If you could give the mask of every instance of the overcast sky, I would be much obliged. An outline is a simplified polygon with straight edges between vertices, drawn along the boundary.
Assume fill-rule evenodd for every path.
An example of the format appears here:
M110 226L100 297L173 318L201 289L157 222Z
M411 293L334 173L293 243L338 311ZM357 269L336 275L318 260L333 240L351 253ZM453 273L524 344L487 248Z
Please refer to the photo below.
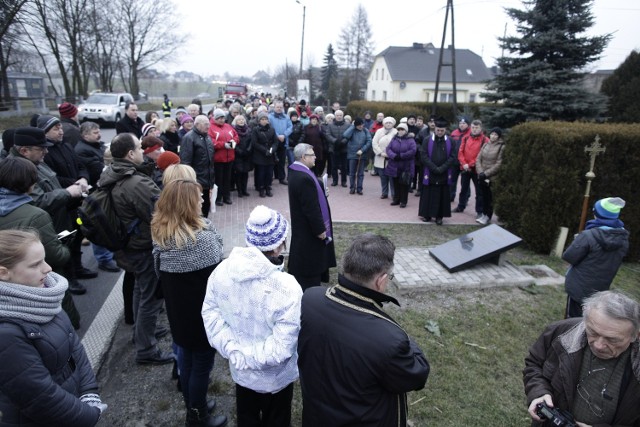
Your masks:
M181 16L182 31L189 34L187 50L179 49L175 55L175 62L167 67L158 65L164 71L188 70L203 75L230 73L251 76L260 69L271 72L287 61L297 68L300 60L303 7L294 0L188 0L177 2L175 8ZM330 43L335 47L341 30L349 24L359 2L365 6L373 36L375 54L390 46L411 46L413 42L431 43L440 48L447 0L395 0L382 2L350 0L299 0L306 8L304 39L304 68L323 65L323 58ZM504 35L505 26L508 34L515 35L515 24L504 12L504 7L524 8L520 0L454 0L455 40L457 49L469 49L482 57L488 67L502 54L496 37ZM640 49L639 25L640 19L640 2L636 0L594 0L592 11L596 23L589 32L590 35L613 33L613 37L599 62L593 65L592 69L615 69L633 49ZM449 21L446 44L451 42Z

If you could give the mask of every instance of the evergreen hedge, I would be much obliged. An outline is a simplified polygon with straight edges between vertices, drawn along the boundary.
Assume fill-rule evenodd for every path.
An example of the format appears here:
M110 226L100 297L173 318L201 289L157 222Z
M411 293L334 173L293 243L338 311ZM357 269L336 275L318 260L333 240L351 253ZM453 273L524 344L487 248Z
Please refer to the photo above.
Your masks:
M603 124L556 122L548 121L525 123L512 128L507 137L501 170L493 186L496 213L507 229L522 238L531 249L547 254L552 250L560 226L568 227L571 236L578 231L587 180L584 175L589 171L590 158L585 151L585 146L591 145L597 134L606 151L596 157L594 172L596 176L592 182L587 220L592 219L591 209L595 201L603 197L620 196L628 203L620 215L626 227L631 233L628 259L640 260L640 124ZM573 240L570 236L567 245Z
M374 120L377 113L382 112L387 116L393 117L399 122L400 118L405 117L411 114L424 116L425 124L432 112L433 103L417 102L384 102L362 101L350 101L345 110L345 114L350 114L355 120L355 117L363 117L365 111L370 111ZM457 103L458 109L462 111L456 115L453 114L452 103L438 103L436 115L444 117L450 124L452 129L457 128L458 122L458 117L462 114L470 116L471 119L482 118L481 108L495 107L495 104L481 103Z

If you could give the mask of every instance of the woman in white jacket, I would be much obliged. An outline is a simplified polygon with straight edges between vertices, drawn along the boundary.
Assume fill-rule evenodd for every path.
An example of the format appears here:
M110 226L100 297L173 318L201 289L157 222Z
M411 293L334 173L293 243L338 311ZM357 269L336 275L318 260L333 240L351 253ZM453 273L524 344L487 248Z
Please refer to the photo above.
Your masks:
M284 263L281 253L285 247L289 224L281 214L264 206L257 206L252 212L246 225L245 239L248 247L235 247L228 258L220 263L209 278L202 312L205 328L210 344L225 358L229 359L231 375L236 384L237 418L238 427L250 425L275 426L290 426L293 383L298 377L297 358L297 341L300 328L300 307L302 291L294 277L282 271Z
M377 130L373 137L372 144L372 148L375 155L374 160L374 168L380 179L382 191L380 198L383 199L387 199L390 191L392 200L394 197L394 188L392 184L391 178L384 173L387 159L386 148L397 133L395 126L396 120L392 117L388 116L383 119L383 127Z

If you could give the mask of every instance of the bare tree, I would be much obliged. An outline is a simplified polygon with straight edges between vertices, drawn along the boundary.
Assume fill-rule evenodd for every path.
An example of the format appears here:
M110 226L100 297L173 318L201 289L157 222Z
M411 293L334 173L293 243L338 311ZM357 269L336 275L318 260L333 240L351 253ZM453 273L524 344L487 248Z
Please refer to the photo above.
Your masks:
M123 26L120 36L120 42L124 50L124 63L128 69L128 75L125 84L136 98L140 90L139 83L139 73L161 61L168 61L174 57L170 54L186 39L186 35L180 35L175 31L179 27L178 18L174 9L163 2L117 0L119 14L114 18L119 19Z
M11 102L11 97L7 72L10 65L10 60L13 43L15 40L16 34L10 31L13 24L17 22L16 18L28 0L0 0L0 74L1 78L0 85L0 105L5 105Z
M340 60L347 71L345 77L346 82L343 83L344 88L341 95L344 101L348 101L359 97L359 88L366 85L366 77L370 69L373 62L373 53L374 45L372 39L372 31L368 21L367 12L363 6L359 4L353 14L350 22L342 29L338 43L337 55Z
M88 25L92 28L91 38L88 41L88 48L85 56L89 71L89 75L93 77L96 86L103 91L108 92L112 92L114 88L116 70L123 68L124 64L120 49L121 41L118 37L123 28L122 23L118 20L107 19L111 16L115 16L118 5L112 2L97 2L94 0L89 14L87 18Z

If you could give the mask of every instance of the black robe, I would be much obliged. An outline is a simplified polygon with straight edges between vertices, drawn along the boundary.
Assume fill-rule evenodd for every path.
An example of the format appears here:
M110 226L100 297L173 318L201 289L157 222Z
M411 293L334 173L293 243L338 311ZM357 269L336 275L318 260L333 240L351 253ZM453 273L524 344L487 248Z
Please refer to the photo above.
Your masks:
M295 276L310 276L326 274L328 269L337 265L335 254L334 242L327 243L317 237L324 232L325 228L318 199L317 189L314 178L303 172L289 169L288 189L291 220L291 244L288 265L288 272Z
M419 179L423 179L428 169L429 177L429 184L423 186L420 199L419 212L419 216L425 218L436 218L451 217L450 195L449 182L449 173L454 161L455 150L453 141L451 141L449 153L447 150L445 137L439 138L434 135L434 142L432 151L430 157L428 151L428 146L430 138L426 138L423 142L421 150L422 154L422 163L424 166L424 173Z

